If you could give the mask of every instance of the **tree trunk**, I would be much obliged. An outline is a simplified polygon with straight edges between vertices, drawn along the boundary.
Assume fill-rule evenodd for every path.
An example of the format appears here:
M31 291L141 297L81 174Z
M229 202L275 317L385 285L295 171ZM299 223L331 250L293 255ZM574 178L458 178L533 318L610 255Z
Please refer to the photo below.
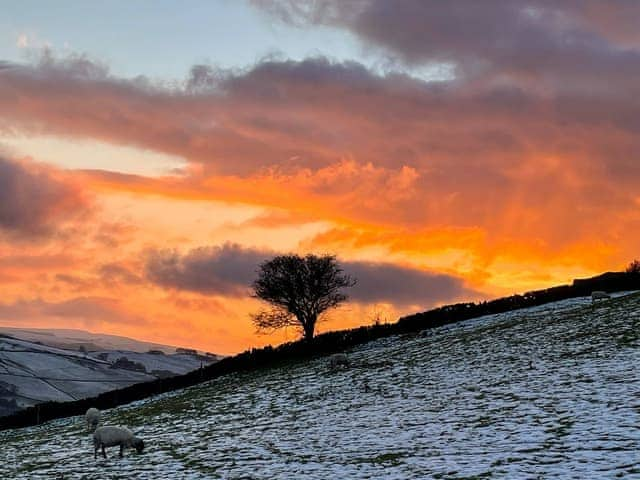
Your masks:
M315 328L316 318L310 318L312 319L308 319L303 323L304 335L304 339L308 341L310 341L313 339L314 333Z

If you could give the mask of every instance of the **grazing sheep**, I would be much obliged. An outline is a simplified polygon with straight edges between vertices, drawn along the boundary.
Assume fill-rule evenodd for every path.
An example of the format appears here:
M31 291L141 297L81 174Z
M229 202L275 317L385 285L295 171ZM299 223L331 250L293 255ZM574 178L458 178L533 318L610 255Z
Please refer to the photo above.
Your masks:
M96 408L92 407L87 410L85 417L86 422L87 426L87 429L92 432L95 431L100 421L101 416L100 411Z
M343 367L347 368L351 365L349 359L346 354L342 353L338 353L329 357L329 364L332 369L335 369L339 367Z
M603 291L593 291L591 295L592 303L594 303L598 300L607 300L611 298L611 295L610 295Z
M119 456L122 457L124 448L135 448L138 453L142 453L144 446L144 442L133 434L129 429L123 427L109 426L104 426L96 429L93 435L94 451L94 458L97 458L98 451L101 447L103 457L106 458L105 447L120 445L120 451Z

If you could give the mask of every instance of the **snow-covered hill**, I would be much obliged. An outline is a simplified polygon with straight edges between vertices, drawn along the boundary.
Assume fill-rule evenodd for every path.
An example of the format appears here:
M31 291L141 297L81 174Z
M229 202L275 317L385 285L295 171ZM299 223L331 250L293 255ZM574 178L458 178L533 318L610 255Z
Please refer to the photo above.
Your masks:
M98 351L86 353L58 348L0 335L0 415L5 415L19 409L47 401L68 401L94 396L107 391L168 376L187 373L215 359L187 354L144 353L125 351Z
M80 478L264 479L373 478L397 479L464 478L561 478L565 479L640 478L640 295L635 294L591 307L584 298L480 318L418 334L381 339L348 351L355 364L350 369L331 371L325 358L249 373L226 376L198 386L105 411L105 423L129 426L144 439L148 449L142 456L131 452L121 460L113 448L106 460L94 460L90 439L80 417L56 420L36 427L0 432L0 477L21 479Z
M150 350L156 350L171 353L175 352L176 347L172 346L148 342L121 336L91 332L75 329L62 329L24 328L0 326L0 333L19 339L70 350L76 350L83 348L88 351L103 350L123 350L135 352L146 352Z

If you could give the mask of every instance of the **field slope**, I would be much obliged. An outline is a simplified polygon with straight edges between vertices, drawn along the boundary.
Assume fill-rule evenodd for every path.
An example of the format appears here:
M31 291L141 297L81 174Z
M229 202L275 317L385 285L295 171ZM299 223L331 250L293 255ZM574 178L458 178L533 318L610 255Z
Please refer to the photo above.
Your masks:
M106 411L106 423L128 425L147 441L148 451L142 455L131 454L120 460L114 448L107 459L94 461L90 441L79 418L60 419L40 426L0 433L0 478L51 479L64 472L64 478L210 479L425 478L640 478L640 295L632 294L591 307L585 297L472 320L410 336L390 337L363 345L348 352L356 364L348 370L331 371L325 359L289 364L249 374L231 375L191 388Z

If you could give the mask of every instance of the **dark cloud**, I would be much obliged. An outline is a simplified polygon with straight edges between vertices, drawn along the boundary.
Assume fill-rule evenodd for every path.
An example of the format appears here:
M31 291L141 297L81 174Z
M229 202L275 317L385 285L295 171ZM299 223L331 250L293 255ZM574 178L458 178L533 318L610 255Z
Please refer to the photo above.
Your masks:
M146 269L148 279L161 286L200 293L241 296L247 295L250 285L255 278L260 263L274 256L273 252L262 251L242 248L236 245L225 245L221 247L205 247L194 249L183 255L175 251L164 251L152 253L147 262ZM355 301L366 303L386 302L401 306L418 305L424 307L439 303L463 298L478 297L479 293L465 287L462 278L397 266L391 264L359 262L341 262L344 271L357 279L357 285L347 292Z
M389 303L399 306L415 306L426 308L436 304L460 300L468 301L483 296L478 292L467 288L461 278L449 275L398 266L392 264L359 262L343 262L344 271L357 279L357 283L348 293L353 300L364 303Z
M337 26L353 32L367 45L376 45L407 64L448 63L455 65L459 76L472 77L479 75L493 78L513 76L512 80L541 82L547 87L575 89L598 85L604 89L612 77L635 89L627 75L638 72L640 37L633 21L640 19L640 3L631 1L586 0L482 0L405 0L401 2L390 2L386 0L365 0L349 2L338 0L310 0L301 2L290 0L255 0L255 5L283 21L297 25L312 24ZM575 79L579 85L562 85L563 81ZM607 76L600 75L605 69Z
M37 237L50 233L57 225L74 217L87 207L78 189L55 177L51 171L43 167L31 164L12 161L0 157L0 231L23 236Z
M147 278L152 282L164 287L193 291L201 293L237 296L244 296L248 294L250 284L254 280L259 264L274 255L265 251L245 249L237 245L227 244L220 247L202 247L194 249L183 255L174 250L164 250L151 252L147 260L145 269Z

